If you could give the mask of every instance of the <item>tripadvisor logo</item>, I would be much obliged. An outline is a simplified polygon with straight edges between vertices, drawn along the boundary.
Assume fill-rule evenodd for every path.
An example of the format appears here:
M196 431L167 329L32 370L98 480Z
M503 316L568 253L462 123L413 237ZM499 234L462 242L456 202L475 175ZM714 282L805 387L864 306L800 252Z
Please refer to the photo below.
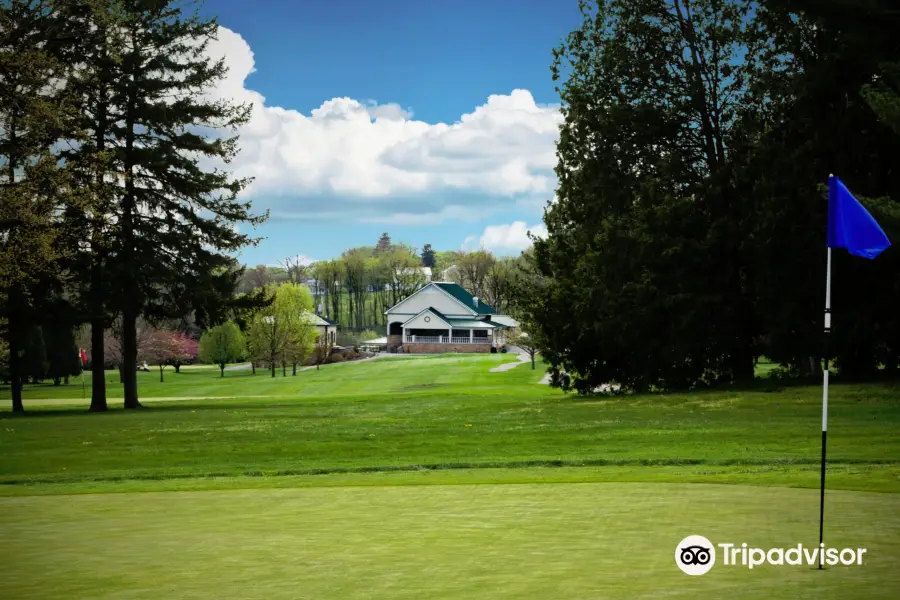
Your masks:
M714 545L705 537L696 535L692 535L683 539L676 548L675 555L676 564L685 573L692 576L705 574L713 567L716 561L716 551Z
M676 564L685 573L692 576L707 574L717 562L717 546L721 551L721 563L725 566L743 566L749 569L766 564L777 566L822 565L834 566L840 563L845 566L862 565L866 548L829 548L822 544L809 548L799 544L795 547L766 549L751 547L747 544L721 543L715 545L703 536L692 535L685 538L676 546L675 555Z

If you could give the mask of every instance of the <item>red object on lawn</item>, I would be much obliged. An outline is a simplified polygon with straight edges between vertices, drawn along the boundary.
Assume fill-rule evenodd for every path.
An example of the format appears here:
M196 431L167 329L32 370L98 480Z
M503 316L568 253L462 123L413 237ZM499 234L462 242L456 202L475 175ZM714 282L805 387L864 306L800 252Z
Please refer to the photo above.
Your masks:
M80 355L81 361L82 359L82 364L85 365L87 364L87 356L84 349L79 349Z

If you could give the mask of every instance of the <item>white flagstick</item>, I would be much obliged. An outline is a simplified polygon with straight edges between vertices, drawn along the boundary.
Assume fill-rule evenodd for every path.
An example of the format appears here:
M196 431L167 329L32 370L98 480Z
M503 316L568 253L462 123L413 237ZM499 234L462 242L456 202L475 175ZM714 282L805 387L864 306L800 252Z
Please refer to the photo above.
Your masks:
M826 455L827 425L828 396L829 386L829 371L828 340L831 330L831 282L832 260L832 248L828 246L827 252L826 293L824 318L825 350L823 376L822 432L821 478L820 485L820 521L819 526L820 557L819 570L823 568L823 536L824 514Z

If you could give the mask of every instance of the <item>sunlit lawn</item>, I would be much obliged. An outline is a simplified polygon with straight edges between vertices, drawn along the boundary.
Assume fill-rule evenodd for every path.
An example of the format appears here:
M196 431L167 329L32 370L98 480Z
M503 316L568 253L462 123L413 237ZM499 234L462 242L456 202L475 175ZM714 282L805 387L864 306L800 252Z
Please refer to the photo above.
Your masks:
M158 382L158 372L141 374L140 387L146 410L122 411L116 374L110 372L110 413L86 414L79 385L28 387L25 416L0 413L0 497L0 552L6 559L0 598L660 598L894 598L900 584L900 478L900 388L889 385L835 385L831 398L826 542L868 548L866 565L818 572L805 567L745 569L718 568L704 577L686 577L674 566L674 545L688 534L765 547L817 543L820 388L810 386L613 398L577 398L538 384L543 372L524 365L500 374L488 370L513 356L395 357L323 367L286 377L232 370L222 381L214 369L192 368Z

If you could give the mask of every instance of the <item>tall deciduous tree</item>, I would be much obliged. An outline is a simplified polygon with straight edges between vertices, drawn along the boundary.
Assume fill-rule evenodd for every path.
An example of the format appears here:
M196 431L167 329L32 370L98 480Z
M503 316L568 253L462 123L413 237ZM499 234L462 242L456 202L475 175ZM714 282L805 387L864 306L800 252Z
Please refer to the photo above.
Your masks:
M553 282L528 301L549 347L544 355L554 369L570 375L564 386L586 391L611 379L632 388L681 387L712 378L751 379L759 329L753 300L752 269L743 226L747 211L735 190L730 153L742 141L737 123L747 104L747 75L757 58L758 38L751 33L750 2L742 0L582 0L583 23L554 53L553 75L559 86L565 118L557 150L558 202L547 209L548 239L535 241L535 261Z
M495 262L495 257L484 249L470 252L460 253L455 264L457 268L454 275L454 280L476 297L484 297L489 274Z
M275 377L275 368L279 362L286 366L287 362L301 362L309 352L311 333L312 296L306 287L293 284L283 284L273 291L274 301L256 312L248 327L248 347L253 361L264 361L268 363L272 377Z

